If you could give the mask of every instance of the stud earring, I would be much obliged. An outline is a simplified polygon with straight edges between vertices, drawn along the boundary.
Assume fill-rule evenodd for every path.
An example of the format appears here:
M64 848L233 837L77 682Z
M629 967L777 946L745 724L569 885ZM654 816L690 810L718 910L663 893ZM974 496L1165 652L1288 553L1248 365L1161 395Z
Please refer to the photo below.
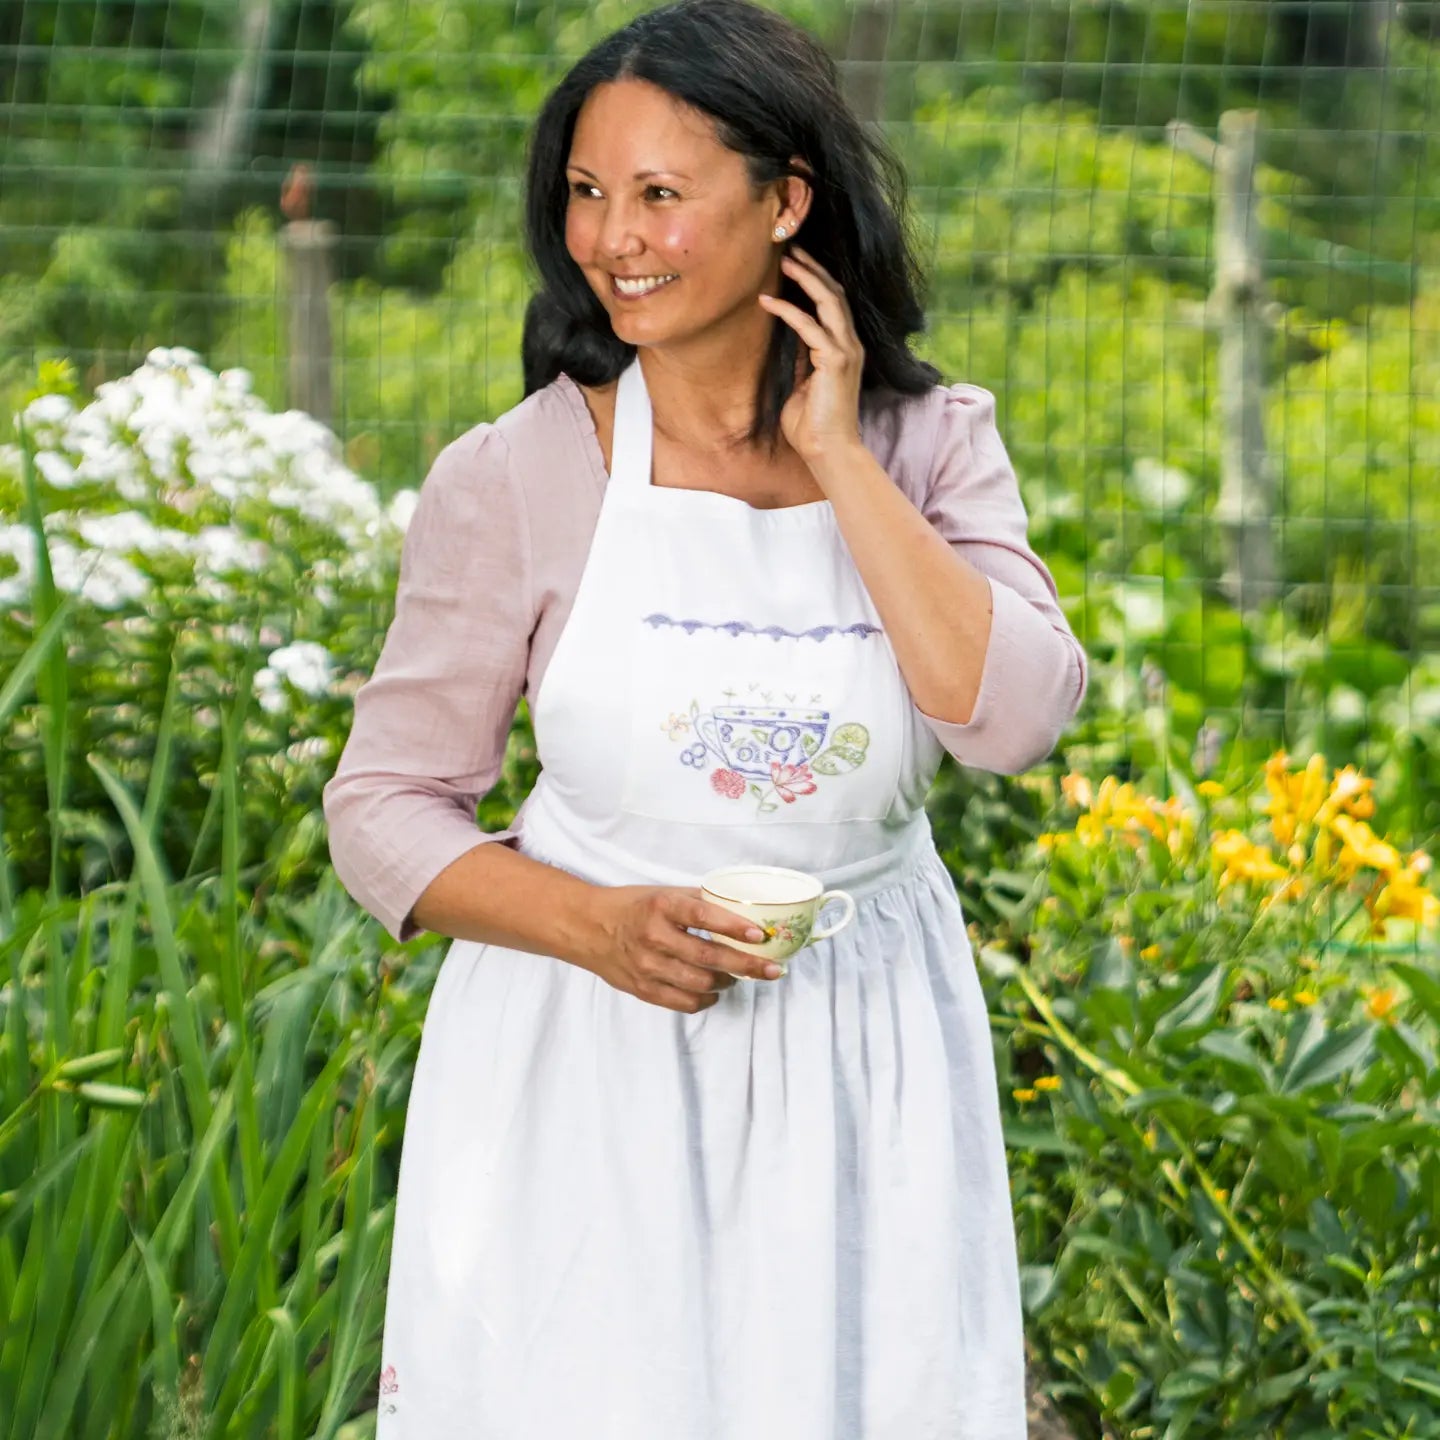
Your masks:
M774 233L776 239L784 239L788 233L784 226L776 226Z

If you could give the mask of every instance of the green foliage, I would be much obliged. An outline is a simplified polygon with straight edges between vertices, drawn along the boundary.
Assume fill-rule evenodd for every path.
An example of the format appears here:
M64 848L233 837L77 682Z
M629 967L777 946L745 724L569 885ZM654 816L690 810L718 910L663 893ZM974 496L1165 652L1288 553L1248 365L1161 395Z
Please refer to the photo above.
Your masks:
M160 770L143 798L96 765L129 832L135 863L129 879L82 897L29 894L2 915L0 960L8 980L0 1000L0 1302L12 1320L0 1358L0 1379L15 1434L88 1440L113 1437L334 1436L357 1407L370 1408L378 1359L401 1130L423 1012L440 953L434 945L384 955L331 874L262 906L256 892L280 875L273 864L243 875L232 843L221 865L184 883L168 876L155 839L166 786ZM240 770L230 761L222 773L221 829L238 834Z
M996 87L960 99L948 94L917 107L913 125L905 132L903 153L921 213L932 217L937 243L934 271L934 301L941 312L963 311L981 295L1027 309L1064 274L1075 269L1121 278L1146 261L1146 273L1186 281L1196 294L1208 283L1202 259L1168 259L1169 250L1156 242L1168 228L1203 227L1210 213L1210 175L1198 162L1162 144L1147 143L1133 131L1103 131L1089 109L1061 102L1026 105L1013 89Z
M1440 953L1424 855L1405 857L1370 830L1371 783L1350 768L1330 776L1319 759L1293 774L1280 754L1266 768L1265 824L1249 796L1210 781L1162 802L1131 785L1068 776L1049 831L1027 853L1028 899L979 954L996 1025L1013 1036L1000 1058L1030 1328L1073 1401L1119 1433L1150 1436L1425 1437L1440 1429L1434 1294L1440 1274Z
M175 0L137 5L131 0L28 0L0 9L0 47L7 55L7 126L0 191L0 388L53 348L83 364L92 385L133 368L153 346L180 337L208 352L213 345L215 309L209 293L226 229L237 210L262 200L274 206L290 162L332 163L342 177L317 186L316 214L379 224L363 171L371 156L382 95L361 106L354 90L358 43L346 23L349 0L276 0L263 6L236 5L229 0ZM362 241L346 248L346 264L365 264L373 245Z

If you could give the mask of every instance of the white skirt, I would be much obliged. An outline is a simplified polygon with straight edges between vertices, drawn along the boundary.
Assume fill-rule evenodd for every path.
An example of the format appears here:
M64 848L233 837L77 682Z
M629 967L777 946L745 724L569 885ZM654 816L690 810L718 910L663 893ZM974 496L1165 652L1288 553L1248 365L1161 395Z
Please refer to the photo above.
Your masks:
M404 1133L385 1324L377 1440L1024 1440L1023 1334L1014 1235L988 1020L954 885L932 845L906 878L858 902L856 919L835 937L798 952L778 982L739 981L695 1017L641 1002L577 967L547 956L457 941L444 960L429 1004Z

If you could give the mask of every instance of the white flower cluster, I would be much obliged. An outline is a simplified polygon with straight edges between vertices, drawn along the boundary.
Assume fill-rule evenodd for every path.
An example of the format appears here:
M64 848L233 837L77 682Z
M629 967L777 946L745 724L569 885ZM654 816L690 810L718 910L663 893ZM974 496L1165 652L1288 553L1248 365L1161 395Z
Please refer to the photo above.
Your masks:
M132 557L171 553L193 558L195 579L222 597L229 593L221 577L263 571L270 558L271 524L289 513L331 532L342 565L366 565L396 545L413 508L414 493L407 490L383 507L374 488L346 468L331 430L300 411L272 412L251 391L249 373L237 368L212 374L189 349L157 347L131 376L99 386L92 402L78 410L65 395L39 397L18 417L30 437L38 479L52 492L98 485L109 508L118 500L132 508L81 513L46 507L47 542L58 589L78 592L100 608L116 609L143 598L152 581ZM0 604L21 604L35 582L35 538L25 526L0 524L0 554L14 560L14 569L0 562ZM180 517L204 508L223 515L226 522L188 530L156 522L157 513ZM0 448L0 469L18 478L22 459L18 445Z
M333 661L326 648L315 642L296 642L270 652L266 666L255 673L255 687L261 707L272 714L286 707L285 682L308 695L321 695L328 689L333 677Z
M64 395L42 395L17 416L32 449L44 518L45 542L56 587L103 611L135 611L154 604L160 587L190 587L207 599L226 601L251 577L286 575L284 598L300 608L298 588L323 611L340 601L348 579L372 580L386 559L395 557L415 507L416 491L402 490L386 507L373 487L345 467L333 432L302 412L272 413L252 391L249 373L236 368L212 374L191 350L156 348L133 374L98 387L92 402L79 409ZM283 645L284 636L272 629L261 638L270 653L254 684L259 704L269 713L285 710L293 694L324 695L334 683L338 663L325 646L306 640ZM0 607L26 606L36 583L39 555L34 531L26 524L0 522ZM19 495L23 461L20 445L0 447L0 486ZM245 625L223 627L231 643L248 643Z

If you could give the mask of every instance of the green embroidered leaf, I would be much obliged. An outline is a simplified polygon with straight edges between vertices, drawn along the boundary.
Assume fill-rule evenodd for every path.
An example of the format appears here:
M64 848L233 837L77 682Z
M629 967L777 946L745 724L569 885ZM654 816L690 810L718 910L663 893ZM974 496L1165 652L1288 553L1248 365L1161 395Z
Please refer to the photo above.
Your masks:
M819 742L811 732L804 732L801 737L801 744L807 755L811 754L815 749Z
M810 761L811 772L829 776L834 776L848 773L860 767L866 759L864 750L842 745L833 745Z
M833 734L831 742L833 747L843 747L863 752L867 750L870 742L870 735L865 726L854 722L849 722L838 727Z
M769 741L769 733L758 728L753 728L751 733L755 740L763 747L768 745Z
M699 710L698 701L692 698L689 714L693 717L698 716Z

